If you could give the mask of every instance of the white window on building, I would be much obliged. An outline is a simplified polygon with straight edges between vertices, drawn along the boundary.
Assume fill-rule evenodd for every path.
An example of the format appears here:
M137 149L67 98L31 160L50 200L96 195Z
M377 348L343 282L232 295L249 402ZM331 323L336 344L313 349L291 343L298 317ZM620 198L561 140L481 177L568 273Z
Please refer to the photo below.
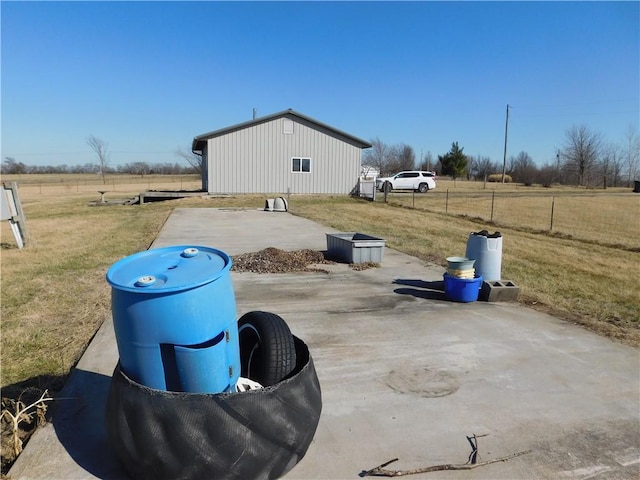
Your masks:
M296 172L309 173L310 169L311 160L310 158L296 157L292 157L292 172Z
M285 118L284 117L282 127L283 125L283 134L293 134L294 132L294 121L290 119Z

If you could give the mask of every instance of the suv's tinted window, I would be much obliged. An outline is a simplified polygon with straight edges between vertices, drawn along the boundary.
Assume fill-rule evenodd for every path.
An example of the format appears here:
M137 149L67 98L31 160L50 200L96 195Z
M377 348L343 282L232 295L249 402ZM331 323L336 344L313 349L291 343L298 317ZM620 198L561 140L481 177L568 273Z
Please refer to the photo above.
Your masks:
M413 178L418 177L419 174L416 172L405 172L407 173L402 173L397 176L396 178Z

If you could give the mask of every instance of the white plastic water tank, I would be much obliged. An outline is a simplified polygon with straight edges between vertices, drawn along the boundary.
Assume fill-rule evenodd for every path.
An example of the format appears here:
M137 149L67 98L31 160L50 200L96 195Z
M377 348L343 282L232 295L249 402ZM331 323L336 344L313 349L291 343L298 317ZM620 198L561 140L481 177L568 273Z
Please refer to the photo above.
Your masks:
M465 257L475 260L475 270L476 274L481 275L485 281L501 281L502 240L502 235L498 232L490 234L485 230L479 232L470 234L468 239Z

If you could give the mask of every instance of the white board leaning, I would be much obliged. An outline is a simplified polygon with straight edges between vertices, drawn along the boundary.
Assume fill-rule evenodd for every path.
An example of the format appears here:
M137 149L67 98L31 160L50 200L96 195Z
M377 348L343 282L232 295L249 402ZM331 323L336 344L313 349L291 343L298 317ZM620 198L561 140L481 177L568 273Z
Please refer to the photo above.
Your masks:
M18 246L21 250L25 245L27 241L26 219L23 212L18 191L18 185L16 181L9 184L3 183L0 198L0 209L2 221L8 220L15 239Z

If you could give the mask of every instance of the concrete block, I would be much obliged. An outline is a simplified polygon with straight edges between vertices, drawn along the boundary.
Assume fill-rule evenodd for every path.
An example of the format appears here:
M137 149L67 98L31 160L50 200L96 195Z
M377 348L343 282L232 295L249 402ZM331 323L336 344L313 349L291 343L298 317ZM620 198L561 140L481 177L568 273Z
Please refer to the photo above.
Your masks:
M479 299L488 302L517 302L520 291L520 289L514 282L507 280L502 280L498 281L483 281L480 291Z

